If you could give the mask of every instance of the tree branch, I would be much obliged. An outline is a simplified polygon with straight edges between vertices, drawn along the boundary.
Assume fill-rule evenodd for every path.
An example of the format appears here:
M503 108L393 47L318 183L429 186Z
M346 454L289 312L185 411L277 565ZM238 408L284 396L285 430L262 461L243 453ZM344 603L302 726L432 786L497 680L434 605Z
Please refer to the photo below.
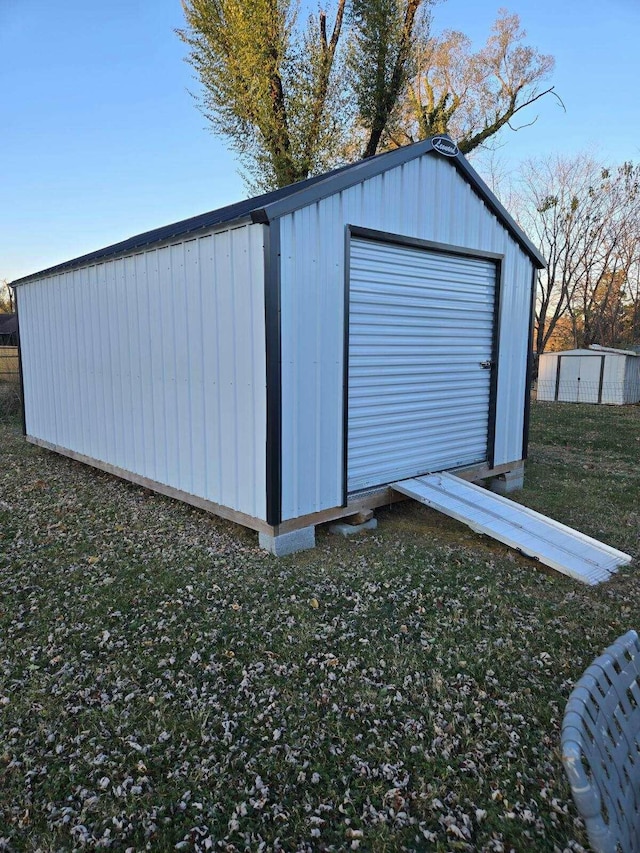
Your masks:
M484 143L488 138L494 135L504 126L508 124L513 117L515 115L523 109L546 95L554 92L554 86L547 89L543 92L537 94L521 104L517 105L517 98L518 92L513 93L510 98L509 105L505 112L497 117L491 124L487 125L479 132L471 136L458 141L458 146L462 153L468 153Z
M406 70L412 44L412 35L417 12L423 0L408 0L400 40L390 81L383 89L378 100L374 120L370 129L370 134L363 153L363 158L374 156L376 152L392 111L396 104L406 78Z

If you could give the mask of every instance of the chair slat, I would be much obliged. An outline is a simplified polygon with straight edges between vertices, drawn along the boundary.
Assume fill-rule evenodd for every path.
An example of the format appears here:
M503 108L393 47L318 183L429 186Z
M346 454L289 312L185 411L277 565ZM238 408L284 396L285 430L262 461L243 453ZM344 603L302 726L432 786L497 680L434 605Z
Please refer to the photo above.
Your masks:
M576 806L586 825L590 843L595 853L637 853L640 849L640 641L635 631L630 631L617 640L587 668L572 692L566 706L562 730L562 759Z

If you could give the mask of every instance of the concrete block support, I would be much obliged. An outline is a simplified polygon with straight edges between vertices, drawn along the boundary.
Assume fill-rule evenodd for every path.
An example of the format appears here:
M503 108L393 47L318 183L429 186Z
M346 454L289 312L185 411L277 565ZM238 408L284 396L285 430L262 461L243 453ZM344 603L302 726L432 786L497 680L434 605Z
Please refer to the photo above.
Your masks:
M350 518L348 522L337 522L329 526L329 533L341 535L346 538L356 534L364 530L373 530L377 529L377 518L369 518L371 519L358 524L348 523L352 520Z
M299 551L311 549L315 548L315 527L314 525L274 536L263 532L259 532L259 546L265 550L277 556L285 556Z
M522 489L524 485L524 466L520 466L497 477L491 480L490 485L491 490L498 494L505 495Z

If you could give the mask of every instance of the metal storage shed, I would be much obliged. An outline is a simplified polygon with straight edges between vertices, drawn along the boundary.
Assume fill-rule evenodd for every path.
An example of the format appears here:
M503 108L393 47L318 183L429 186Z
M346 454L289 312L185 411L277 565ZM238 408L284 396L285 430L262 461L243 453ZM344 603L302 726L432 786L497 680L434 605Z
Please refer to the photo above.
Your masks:
M587 349L577 349L541 354L539 361L537 399L541 401L596 403L619 405L640 403L640 356L632 351L593 345Z
M389 502L392 481L432 471L453 470L470 479L502 475L521 476L527 441L528 359L535 274L545 261L448 137L437 137L357 163L268 194L147 233L16 281L21 340L26 439L259 530L261 544L279 554L314 544L314 525Z

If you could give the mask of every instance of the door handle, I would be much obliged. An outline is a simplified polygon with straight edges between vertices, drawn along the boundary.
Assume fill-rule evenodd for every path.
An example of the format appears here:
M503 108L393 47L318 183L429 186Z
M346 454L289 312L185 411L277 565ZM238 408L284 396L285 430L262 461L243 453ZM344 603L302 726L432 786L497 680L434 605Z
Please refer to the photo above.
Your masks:
M486 360L479 363L481 368L486 369L490 369L494 366L494 362L490 360Z

